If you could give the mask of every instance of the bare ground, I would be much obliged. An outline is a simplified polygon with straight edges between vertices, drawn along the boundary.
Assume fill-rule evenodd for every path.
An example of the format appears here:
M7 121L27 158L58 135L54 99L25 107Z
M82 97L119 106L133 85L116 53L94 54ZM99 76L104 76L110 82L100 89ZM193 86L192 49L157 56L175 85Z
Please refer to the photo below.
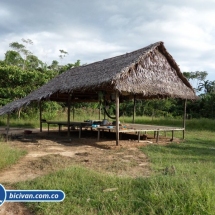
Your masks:
M144 146L148 144L153 144L152 140L146 140L139 143L135 140L130 139L120 141L120 145L116 146L114 141L110 139L104 138L98 143L94 135L88 133L80 139L76 137L74 132L74 137L69 137L65 134L59 134L53 131L48 136L47 133L39 133L38 130L33 130L33 133L28 135L23 135L23 130L14 130L11 134L11 138L8 143L10 146L20 148L26 150L28 153L15 164L5 169L0 172L0 183L4 185L6 189L12 189L14 183L21 181L30 180L66 167L76 164L92 169L96 171L119 176L136 177L146 177L150 175L150 165L147 156L139 150L139 146ZM26 215L33 214L21 203L13 203L5 202L0 208L0 214L9 215L15 214ZM167 139L163 140L159 144L166 144Z

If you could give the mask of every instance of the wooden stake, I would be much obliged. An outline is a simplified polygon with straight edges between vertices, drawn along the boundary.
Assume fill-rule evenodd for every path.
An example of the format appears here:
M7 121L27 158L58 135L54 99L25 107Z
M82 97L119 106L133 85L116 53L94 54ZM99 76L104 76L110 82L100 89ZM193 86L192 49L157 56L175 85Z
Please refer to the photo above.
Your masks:
M101 99L99 102L99 121L101 118Z
M75 118L75 107L73 103L73 122Z
M159 139L159 130L157 130L156 143L158 143Z
M136 105L136 96L134 94L134 98L133 109L133 123L135 123L135 119Z
M7 117L7 126L6 131L7 129L6 136L6 142L8 142L8 138L9 130L9 122L10 114L8 114Z
M67 124L68 128L68 136L70 136L70 117L71 103L71 96L69 93L68 98L68 116L67 120L68 126Z
M118 147L119 143L119 94L117 90L116 92L116 144Z
M187 99L185 99L184 104L184 111L183 124L183 129L184 127L183 134L183 139L185 139L185 134L186 120L186 109L187 103Z
M42 114L41 101L39 101L39 112L40 126L40 132L42 132Z

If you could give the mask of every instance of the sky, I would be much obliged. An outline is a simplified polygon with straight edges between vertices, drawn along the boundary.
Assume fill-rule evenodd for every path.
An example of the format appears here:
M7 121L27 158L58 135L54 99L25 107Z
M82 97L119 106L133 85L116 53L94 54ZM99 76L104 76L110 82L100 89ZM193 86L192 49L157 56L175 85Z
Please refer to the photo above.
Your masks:
M50 65L53 60L57 60L62 64L73 63L80 59L81 64L87 64L129 52L139 49L159 41L163 41L166 48L178 64L182 72L208 71L207 79L215 81L215 0L137 0L50 0L0 0L0 60L3 60L11 42L17 42L22 43L22 38L33 40L33 45L26 44L26 48L44 62ZM69 53L64 59L59 59L60 49Z

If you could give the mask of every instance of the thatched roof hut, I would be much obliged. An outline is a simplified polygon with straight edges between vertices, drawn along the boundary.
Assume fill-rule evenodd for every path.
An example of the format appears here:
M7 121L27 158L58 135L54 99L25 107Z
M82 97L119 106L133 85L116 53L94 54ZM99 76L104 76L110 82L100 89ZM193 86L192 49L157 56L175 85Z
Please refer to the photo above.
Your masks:
M187 99L196 99L195 93L192 87L185 77L182 74L178 66L172 56L169 54L164 46L163 42L158 42L144 48L128 53L122 55L79 67L73 68L59 75L38 89L34 91L24 98L15 101L8 104L0 109L0 115L9 113L19 109L23 106L25 106L34 101L48 100L59 101L68 101L68 95L71 95L71 102L92 101L98 101L98 92L103 92L107 97L116 92L119 92L119 99L125 99L136 94L136 97L141 99L160 98L165 98L169 97Z

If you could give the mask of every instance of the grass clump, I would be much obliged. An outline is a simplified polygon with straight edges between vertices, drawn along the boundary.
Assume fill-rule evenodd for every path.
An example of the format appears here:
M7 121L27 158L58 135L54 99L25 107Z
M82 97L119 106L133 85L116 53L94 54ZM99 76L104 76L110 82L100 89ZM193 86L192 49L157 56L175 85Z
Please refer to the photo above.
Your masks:
M27 153L26 151L18 149L13 148L9 146L5 143L0 142L0 170L15 163L23 156Z

